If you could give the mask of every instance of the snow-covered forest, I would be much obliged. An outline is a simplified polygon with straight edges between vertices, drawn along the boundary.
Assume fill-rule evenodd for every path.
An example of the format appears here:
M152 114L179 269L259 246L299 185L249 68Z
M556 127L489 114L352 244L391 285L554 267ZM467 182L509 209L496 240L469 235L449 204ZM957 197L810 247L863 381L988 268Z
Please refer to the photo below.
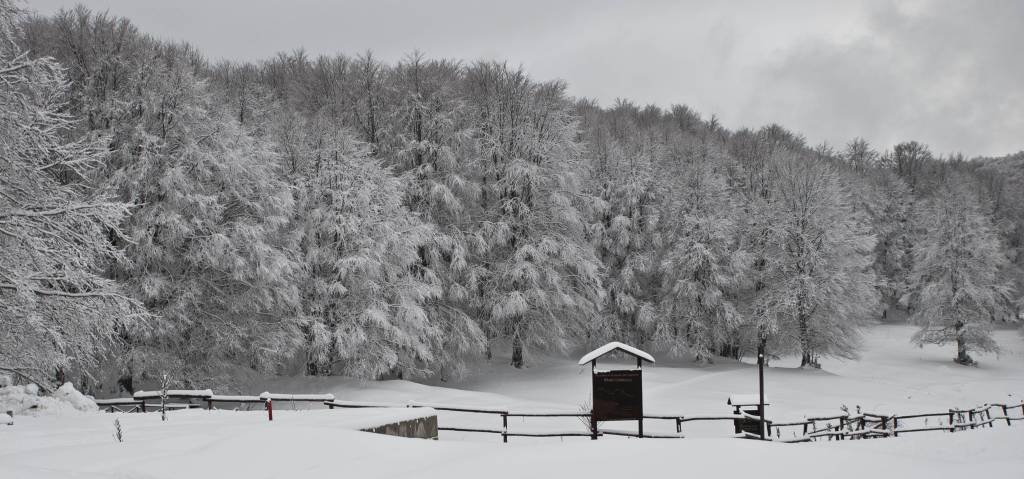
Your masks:
M532 78L526 70L500 61L467 62L412 53L398 63L381 62L370 52L318 57L292 50L257 62L210 62L188 44L154 39L123 18L78 7L49 16L27 15L9 0L0 0L0 372L45 386L71 381L88 393L107 380L128 391L170 369L182 384L206 386L241 371L357 377L458 377L470 362L511 357L509 367L527 367L535 353L565 353L615 340L701 362L750 355L762 340L771 357L798 356L805 367L859 355L862 328L877 321L910 321L920 328L907 342L947 345L950 360L972 365L972 352L997 351L992 328L1021 320L1024 298L1024 151L999 158L964 158L909 140L895 145L873 145L858 137L839 145L814 145L781 124L734 130L684 105L644 106L624 100L608 105L567 95L564 82Z

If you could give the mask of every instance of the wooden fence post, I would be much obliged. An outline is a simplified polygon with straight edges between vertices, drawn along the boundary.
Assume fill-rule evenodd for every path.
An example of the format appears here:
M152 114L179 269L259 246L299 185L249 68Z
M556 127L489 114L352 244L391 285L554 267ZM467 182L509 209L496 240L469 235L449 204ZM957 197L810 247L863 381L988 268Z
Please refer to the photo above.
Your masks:
M1011 419L1009 417L1008 413L1008 409L1006 405L1002 405L1001 407L1008 426L1012 425Z
M954 414L952 410L950 410L949 415L950 432L955 432Z
M503 429L502 433L503 443L507 443L508 442L507 438L508 438L507 434L508 424L508 418L507 413L502 413L502 417Z
M898 437L898 416L894 416L892 417L893 427L893 437Z

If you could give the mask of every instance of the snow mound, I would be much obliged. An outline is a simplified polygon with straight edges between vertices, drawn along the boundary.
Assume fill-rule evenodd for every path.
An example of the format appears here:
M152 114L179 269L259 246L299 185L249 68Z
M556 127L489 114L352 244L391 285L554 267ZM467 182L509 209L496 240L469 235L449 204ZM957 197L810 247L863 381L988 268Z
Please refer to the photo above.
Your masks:
M0 412L12 411L15 415L22 414L60 414L68 412L89 412L98 410L96 403L89 397L76 390L71 383L67 382L58 388L53 394L48 396L39 394L39 388L36 384L20 385L10 385L0 388ZM4 419L0 418L0 423Z
M208 398L213 396L213 393L211 389L198 390L185 390L171 389L166 391L167 397L182 398ZM162 393L159 389L154 391L137 391L132 395L136 399L148 399L161 397Z

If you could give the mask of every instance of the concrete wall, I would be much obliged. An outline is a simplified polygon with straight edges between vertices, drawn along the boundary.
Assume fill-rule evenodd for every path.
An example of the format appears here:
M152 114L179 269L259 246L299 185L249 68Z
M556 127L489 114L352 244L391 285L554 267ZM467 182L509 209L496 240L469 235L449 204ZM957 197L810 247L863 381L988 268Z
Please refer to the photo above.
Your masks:
M435 415L392 423L365 429L363 431L402 437L429 439L438 439L437 418Z

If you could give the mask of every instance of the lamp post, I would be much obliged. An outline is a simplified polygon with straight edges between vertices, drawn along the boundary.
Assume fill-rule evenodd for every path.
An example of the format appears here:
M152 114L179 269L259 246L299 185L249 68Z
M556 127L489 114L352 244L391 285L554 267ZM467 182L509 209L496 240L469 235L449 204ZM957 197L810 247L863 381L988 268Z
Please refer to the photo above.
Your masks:
M762 328L759 335L758 352L759 393L759 402L760 424L759 432L761 441L765 439L765 430L766 426L765 419L765 404L764 381L764 359L766 339L766 334Z

